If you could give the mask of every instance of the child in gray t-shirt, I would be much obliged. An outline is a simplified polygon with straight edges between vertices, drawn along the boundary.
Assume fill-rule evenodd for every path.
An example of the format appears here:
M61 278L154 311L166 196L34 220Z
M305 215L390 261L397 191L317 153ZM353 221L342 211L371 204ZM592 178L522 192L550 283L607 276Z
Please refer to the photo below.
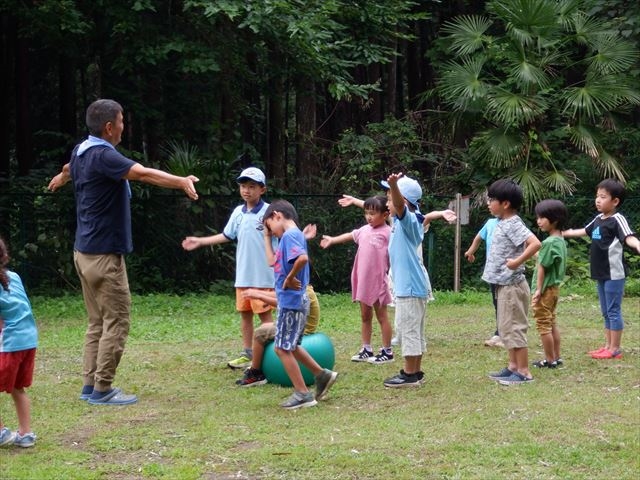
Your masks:
M527 345L528 311L530 300L530 289L524 273L524 263L534 255L540 248L541 243L525 225L518 215L518 211L523 201L522 189L513 180L503 179L493 183L488 190L490 213L501 220L496 226L482 277L485 281L496 285L497 310L498 328L503 342L509 353L509 364L499 372L489 374L489 377L505 385L515 385L533 381L528 366L528 349Z

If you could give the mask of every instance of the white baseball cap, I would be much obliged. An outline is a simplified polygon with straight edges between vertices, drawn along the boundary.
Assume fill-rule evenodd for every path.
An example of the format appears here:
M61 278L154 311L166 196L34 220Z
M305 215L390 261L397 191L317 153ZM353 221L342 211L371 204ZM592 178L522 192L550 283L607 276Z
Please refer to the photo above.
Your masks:
M398 188L402 196L408 201L415 207L417 208L420 201L422 197L422 189L420 185L416 180L409 177L404 176L399 178L397 182ZM387 181L384 180L380 182L383 187L388 190L390 186Z
M254 167L250 167L243 170L240 175L236 179L239 184L244 181L251 180L266 186L266 179L265 174L258 168Z

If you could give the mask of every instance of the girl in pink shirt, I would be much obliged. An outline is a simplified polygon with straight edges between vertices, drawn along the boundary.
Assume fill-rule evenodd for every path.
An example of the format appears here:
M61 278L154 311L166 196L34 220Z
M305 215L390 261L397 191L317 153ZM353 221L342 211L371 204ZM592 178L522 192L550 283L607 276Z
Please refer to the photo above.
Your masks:
M389 212L387 208L387 199L383 196L375 196L365 200L364 205L365 217L367 224L360 228L334 237L323 235L320 243L321 247L326 249L332 245L354 241L358 246L351 275L352 291L352 300L360 303L362 326L361 334L362 342L362 349L352 357L352 361L379 364L392 362L394 358L391 346L392 329L387 315L387 305L392 302L388 281L389 260L388 247L391 228L387 223ZM372 329L372 321L374 312L380 325L383 346L375 356L371 345Z

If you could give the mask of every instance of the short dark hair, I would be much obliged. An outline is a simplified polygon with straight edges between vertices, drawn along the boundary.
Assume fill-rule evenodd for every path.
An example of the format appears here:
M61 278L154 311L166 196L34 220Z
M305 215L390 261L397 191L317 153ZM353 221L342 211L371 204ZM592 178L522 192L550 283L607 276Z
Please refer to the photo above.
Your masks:
M524 198L522 189L516 182L511 179L500 179L490 184L487 195L491 199L495 199L501 202L504 201L509 201L511 206L514 210L518 210L522 205Z
M286 219L293 220L298 224L298 217L297 212L294 206L289 202L283 199L279 199L272 202L267 209L263 217L263 224L277 212L281 213Z
M104 127L106 123L115 121L119 113L123 112L122 106L116 101L109 99L99 99L90 104L86 112L86 124L90 134L97 137L101 137Z
M546 199L539 202L535 207L535 213L538 218L544 218L548 219L550 223L555 224L556 229L563 229L567 221L568 213L566 206L562 201L554 199Z
M379 213L388 213L387 200L386 196L378 195L365 199L364 204L364 210L372 210Z
M612 178L607 179L603 180L597 185L596 190L601 189L605 190L611 195L612 199L619 199L618 207L623 203L626 196L626 190L624 186L621 182L617 180Z

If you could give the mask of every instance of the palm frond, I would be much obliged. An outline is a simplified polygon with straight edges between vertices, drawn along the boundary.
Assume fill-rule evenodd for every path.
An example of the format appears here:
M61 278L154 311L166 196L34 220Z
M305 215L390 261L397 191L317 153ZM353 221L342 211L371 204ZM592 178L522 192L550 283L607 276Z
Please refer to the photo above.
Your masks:
M559 170L553 169L545 173L542 180L544 185L548 190L564 196L573 194L577 190L575 186L579 181L574 171L566 170Z
M587 60L590 70L604 75L608 75L626 71L636 63L640 57L639 53L632 43L623 40L617 35L608 34L598 36L590 42L591 47L595 53Z
M441 29L450 41L448 49L460 55L469 55L483 48L486 42L490 41L490 38L485 35L492 23L487 17L474 15L464 15L455 18L453 21L446 22Z
M524 198L524 203L527 208L531 208L539 201L548 196L548 190L545 184L545 174L546 172L538 168L527 168L523 166L523 167L517 170L511 175L514 181L519 184L522 189Z
M520 131L514 130L506 130L503 128L494 128L482 132L477 135L473 141L470 148L472 156L478 159L483 159L495 168L502 169L509 169L516 165L523 157L525 146L525 140Z
M576 43L583 45L591 44L596 38L610 33L610 29L605 22L593 16L587 15L582 12L575 12L570 19L570 24L568 27L573 33Z
M556 3L554 2L542 0L497 0L488 3L487 8L489 11L493 12L505 22L508 34L525 46L534 46L540 39L549 38L555 36L558 29L557 17L558 11Z
M547 107L546 103L542 97L531 96L527 96L503 89L493 89L488 96L488 100L487 104L489 117L498 123L509 126L519 126L533 121L539 116L543 114Z
M465 57L462 64L452 61L446 64L440 81L438 87L441 94L446 101L458 110L467 108L473 103L483 98L491 86L481 78L482 72L486 59L480 55L472 58Z
M514 66L511 72L511 77L515 79L517 84L525 88L532 86L536 86L536 90L544 89L549 85L550 79L546 72L537 65L531 63L526 59L523 60Z
M567 87L562 99L563 107L563 114L567 114L573 118L588 118L594 122L600 116L608 112L616 109L619 105L634 100L633 96L630 97L626 96L633 92L626 85L620 86L618 83L620 77L612 75L604 75L600 76L590 76L584 85L577 87Z
M569 131L569 138L572 144L574 144L578 149L586 154L593 159L597 158L599 154L598 149L598 143L595 132L593 131L586 125L578 123L578 124L568 127Z
M619 161L605 150L603 149L599 151L599 155L594 160L595 166L604 178L615 178L625 183L626 173Z

